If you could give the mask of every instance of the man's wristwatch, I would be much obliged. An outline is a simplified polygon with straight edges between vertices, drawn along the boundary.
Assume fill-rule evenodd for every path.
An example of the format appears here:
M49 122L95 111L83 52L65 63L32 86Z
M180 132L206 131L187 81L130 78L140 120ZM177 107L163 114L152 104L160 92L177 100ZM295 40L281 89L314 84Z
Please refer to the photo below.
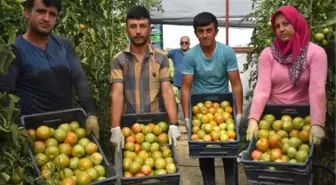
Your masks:
M172 122L168 123L171 125L180 126L179 123L179 122L174 123Z

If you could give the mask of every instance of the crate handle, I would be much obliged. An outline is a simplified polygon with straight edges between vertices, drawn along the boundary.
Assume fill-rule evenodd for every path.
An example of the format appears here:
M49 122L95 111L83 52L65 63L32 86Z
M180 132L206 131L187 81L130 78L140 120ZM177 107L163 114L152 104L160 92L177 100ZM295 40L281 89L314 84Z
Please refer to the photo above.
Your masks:
M282 114L298 114L298 112L296 108L289 108L282 110Z
M159 184L160 182L160 180L158 179L148 179L150 180L145 180L141 183L144 184Z
M206 148L220 148L223 147L219 144L208 144L207 143Z
M295 185L295 183L293 179L287 178L282 178L272 177L268 176L258 175L258 180L262 181L260 182L265 182L266 180L266 182L270 180L275 180L285 182L286 184L289 183L293 185Z
M229 152L221 151L216 152L212 151L207 152L209 151L202 151L201 150L200 155L203 155L215 156L219 155L217 156L227 155L228 153Z
M58 119L46 120L43 121L43 123L48 123L59 122L63 119L59 118Z
M214 95L212 96L207 96L205 99L205 100L210 101L219 101L220 97L219 99L219 96Z
M137 123L148 122L148 123L154 121L151 119L140 119L142 118L136 120Z

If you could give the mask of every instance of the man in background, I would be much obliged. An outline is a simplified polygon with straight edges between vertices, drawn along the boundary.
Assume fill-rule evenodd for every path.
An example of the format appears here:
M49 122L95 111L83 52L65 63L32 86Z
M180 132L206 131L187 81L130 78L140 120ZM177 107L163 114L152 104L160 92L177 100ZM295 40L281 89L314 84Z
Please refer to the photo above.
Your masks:
M190 38L187 36L182 36L180 39L180 48L171 50L168 53L168 57L172 59L173 61L174 71L173 84L173 88L174 92L177 92L177 98L178 108L179 112L178 117L179 120L183 120L183 113L182 108L180 103L181 99L181 95L182 77L183 61L185 53L189 50L190 46Z
M190 40L188 36L182 36L180 39L180 48L171 50L168 53L168 57L169 57L173 60L174 68L174 81L173 85L179 89L181 88L182 81L182 77L183 61L185 53L189 50L190 44Z

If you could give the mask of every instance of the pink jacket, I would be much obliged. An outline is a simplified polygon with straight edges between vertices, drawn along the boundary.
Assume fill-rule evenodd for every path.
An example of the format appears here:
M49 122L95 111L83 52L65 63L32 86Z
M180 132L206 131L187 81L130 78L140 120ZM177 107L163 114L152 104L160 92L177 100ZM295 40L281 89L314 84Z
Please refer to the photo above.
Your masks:
M326 94L325 89L327 74L327 56L324 49L314 43L310 43L308 47L307 56L307 66L305 70L301 75L298 86L294 87L289 78L288 69L286 65L281 64L274 59L269 47L264 49L260 55L258 67L258 79L256 87L254 91L249 118L259 120L266 104L310 104L311 119L311 123L325 126L326 106Z

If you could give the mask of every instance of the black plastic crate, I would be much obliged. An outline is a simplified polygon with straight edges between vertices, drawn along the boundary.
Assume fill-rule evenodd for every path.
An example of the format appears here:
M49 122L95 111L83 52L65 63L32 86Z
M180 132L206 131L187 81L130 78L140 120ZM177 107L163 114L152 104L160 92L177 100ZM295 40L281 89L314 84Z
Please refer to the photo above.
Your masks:
M311 170L312 166L312 157L314 149L314 145L309 146L311 147L310 153L305 163L295 163L297 164L289 163L266 162L258 161L254 161L250 158L252 153L255 149L257 140L254 136L249 144L247 152L242 153L241 159L248 181L252 183L262 184L281 185L307 185L311 184L312 180ZM310 109L309 105L266 105L263 114L273 114L275 117L275 119L280 119L282 115L290 115L292 118L298 116L304 117L310 115Z
M84 110L80 108L75 108L77 109L72 109L42 113L29 115L25 115L21 117L21 122L27 130L30 129L36 129L42 125L46 125L55 129L62 123L69 123L72 121L79 121L80 127L85 128L85 123L87 116ZM99 153L103 156L103 160L101 165L105 167L106 171L106 178L102 180L89 183L88 185L115 185L117 180L118 176L114 167L108 163L107 159L99 143L93 134L90 134L87 138L98 146ZM29 153L32 159L33 164L35 168L37 175L41 177L41 173L36 163L33 151L31 144L29 148ZM44 181L45 184L48 185L48 183Z
M172 174L159 175L142 177L129 177L127 178L121 177L121 183L124 185L157 185L161 184L170 185L179 185L180 183L180 169L178 163L178 159L175 147L173 147L173 142L171 148L173 154L173 158L177 169L176 173ZM121 128L126 127L130 127L135 123L140 123L146 125L150 123L154 123L155 124L161 121L166 121L168 124L168 117L166 113L147 113L145 114L130 114L122 116L121 120L120 125ZM121 152L121 163L122 165L123 156L123 152Z
M190 96L189 103L190 118L189 123L188 139L189 149L189 156L193 158L235 158L238 154L238 146L240 138L239 133L239 129L237 125L236 116L236 111L235 98L233 93L205 93L203 94L193 94ZM202 102L209 101L220 103L225 100L229 102L233 110L233 118L235 126L236 137L235 141L228 141L226 142L222 141L218 142L212 141L213 142L195 141L191 140L192 130L192 107L198 103L198 102Z

